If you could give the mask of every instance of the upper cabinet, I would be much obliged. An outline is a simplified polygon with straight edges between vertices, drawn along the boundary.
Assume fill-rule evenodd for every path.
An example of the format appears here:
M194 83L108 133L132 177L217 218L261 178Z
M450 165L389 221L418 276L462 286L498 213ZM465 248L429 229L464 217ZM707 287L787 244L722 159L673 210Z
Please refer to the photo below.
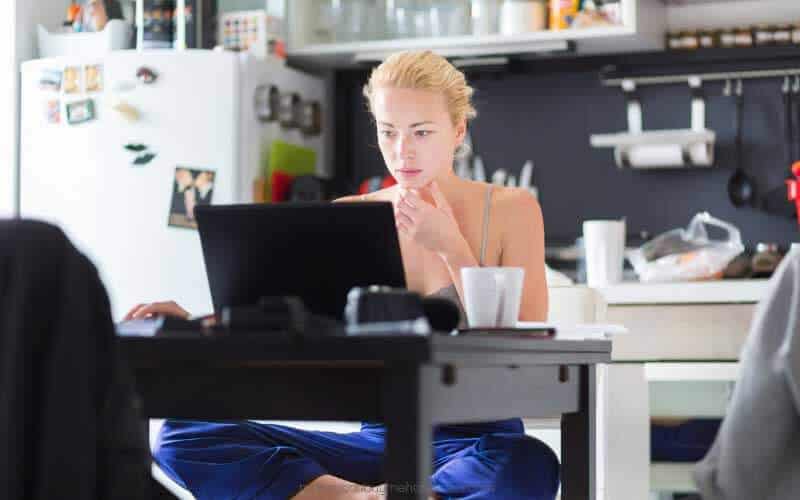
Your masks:
M450 57L473 57L527 53L569 51L584 53L609 53L662 49L667 24L663 0L618 0L614 1L568 0L293 0L287 3L288 33L288 52L292 57L327 66L349 65L355 62L380 60L387 54L398 50L431 49ZM579 3L584 5L584 10L576 16L575 7ZM598 6L593 10L585 10L587 4Z

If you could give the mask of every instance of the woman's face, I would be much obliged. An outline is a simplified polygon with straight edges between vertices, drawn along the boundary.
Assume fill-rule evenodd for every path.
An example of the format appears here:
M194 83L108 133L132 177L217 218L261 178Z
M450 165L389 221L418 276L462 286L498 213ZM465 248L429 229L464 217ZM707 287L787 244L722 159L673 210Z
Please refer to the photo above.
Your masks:
M410 188L421 188L438 178L452 171L455 148L463 141L466 125L454 126L447 108L445 97L442 93L433 91L388 87L379 87L374 90L371 106L376 122L379 146L388 170L400 186Z

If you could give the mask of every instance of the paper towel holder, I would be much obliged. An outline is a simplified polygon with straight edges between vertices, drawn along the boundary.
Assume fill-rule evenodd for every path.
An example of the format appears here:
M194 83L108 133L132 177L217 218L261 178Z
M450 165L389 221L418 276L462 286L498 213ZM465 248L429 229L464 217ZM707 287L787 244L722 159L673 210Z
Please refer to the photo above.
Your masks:
M624 79L621 85L625 93L627 105L628 132L609 134L592 134L589 141L593 147L613 147L616 164L620 168L671 168L679 166L688 167L708 167L713 165L714 155L715 132L705 127L705 97L702 90L702 81L700 77L692 76L688 80L692 95L691 106L691 129L682 129L642 131L642 109L635 82L631 79ZM641 146L673 146L681 149L681 165L664 165L660 167L651 166L643 167L631 162L630 155L632 149ZM696 153L699 148L702 153L699 159Z

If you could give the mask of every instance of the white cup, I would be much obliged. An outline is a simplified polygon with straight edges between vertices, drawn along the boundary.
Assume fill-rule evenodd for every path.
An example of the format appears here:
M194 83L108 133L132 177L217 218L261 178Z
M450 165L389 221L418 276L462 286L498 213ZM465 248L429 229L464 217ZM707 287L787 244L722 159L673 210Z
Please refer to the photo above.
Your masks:
M588 220L583 222L583 240L585 251L587 283L589 287L600 287L621 282L624 260L625 238L625 220Z
M516 267L466 267L461 269L462 284L465 297L465 310L469 327L473 328L496 327L516 327L518 320L524 277L524 268Z

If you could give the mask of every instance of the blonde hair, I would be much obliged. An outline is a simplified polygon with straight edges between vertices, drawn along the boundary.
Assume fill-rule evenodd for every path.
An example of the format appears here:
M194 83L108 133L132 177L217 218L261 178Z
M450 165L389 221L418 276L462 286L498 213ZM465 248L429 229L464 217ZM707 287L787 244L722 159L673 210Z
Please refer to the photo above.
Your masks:
M370 110L375 89L379 87L392 87L443 92L448 110L454 125L474 118L478 114L470 101L474 92L473 88L467 84L465 75L443 57L427 50L425 51L407 51L394 53L372 71L368 81L362 90Z

